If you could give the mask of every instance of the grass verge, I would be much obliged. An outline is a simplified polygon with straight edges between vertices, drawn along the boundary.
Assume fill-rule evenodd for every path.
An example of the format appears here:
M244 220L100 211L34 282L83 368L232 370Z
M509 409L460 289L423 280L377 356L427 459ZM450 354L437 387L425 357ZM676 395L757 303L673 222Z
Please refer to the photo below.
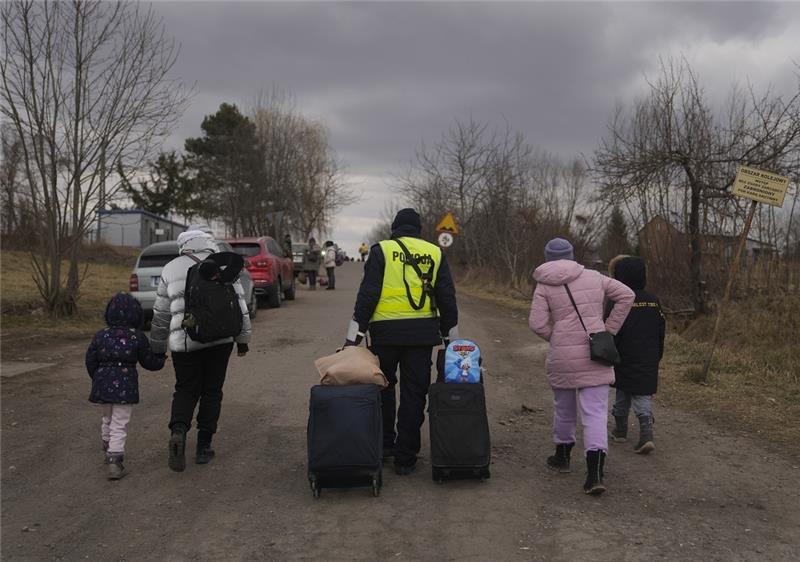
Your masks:
M108 299L118 292L128 290L128 281L137 254L127 249L116 249L106 246L88 248L82 267L88 267L78 303L78 313L73 317L62 319L51 319L43 309L42 301L32 277L32 265L27 252L3 250L0 254L0 305L1 317L0 334L4 356L13 355L30 350L39 340L56 343L62 339L76 339L89 336L104 325L103 316ZM61 264L66 273L67 262Z

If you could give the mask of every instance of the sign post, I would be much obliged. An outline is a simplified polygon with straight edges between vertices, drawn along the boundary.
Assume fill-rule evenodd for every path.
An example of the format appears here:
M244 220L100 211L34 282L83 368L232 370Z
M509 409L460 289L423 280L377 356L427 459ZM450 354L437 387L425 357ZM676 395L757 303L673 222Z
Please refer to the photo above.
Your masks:
M758 204L760 202L779 207L783 205L786 192L788 188L788 178L783 176L745 166L741 166L738 171L731 192L734 195L751 199L751 203L737 249L722 299L719 306L712 334L709 356L703 367L702 378L703 382L707 381L710 367L715 353L722 316L730 299L736 275L738 271L741 258Z
M443 249L451 246L454 241L454 236L459 233L459 228L452 213L453 212L447 212L442 218L436 226L435 230L438 232L438 245Z

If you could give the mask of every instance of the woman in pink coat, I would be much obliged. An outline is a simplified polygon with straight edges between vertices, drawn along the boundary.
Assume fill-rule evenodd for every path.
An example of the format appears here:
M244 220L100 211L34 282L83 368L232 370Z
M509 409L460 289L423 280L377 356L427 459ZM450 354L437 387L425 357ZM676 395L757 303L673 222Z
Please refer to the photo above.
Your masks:
M608 331L615 335L621 327L634 301L634 292L624 284L593 270L586 269L575 261L572 246L566 239L554 238L545 247L546 262L534 270L533 276L537 284L534 292L529 319L531 329L550 344L546 362L547 377L554 394L554 440L557 452L547 460L548 467L562 473L570 472L570 452L575 443L577 411L580 407L587 467L587 478L583 489L588 494L602 494L606 489L602 481L604 464L607 451L607 425L609 384L614 380L613 368L591 360L588 336L571 302L565 286L568 285L589 333ZM603 309L604 297L615 303L607 320L603 322Z

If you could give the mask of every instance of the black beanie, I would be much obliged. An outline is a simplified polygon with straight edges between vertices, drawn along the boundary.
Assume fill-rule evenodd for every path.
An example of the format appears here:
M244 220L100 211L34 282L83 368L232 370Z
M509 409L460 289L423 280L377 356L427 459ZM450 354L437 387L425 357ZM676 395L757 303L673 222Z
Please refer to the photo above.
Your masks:
M420 216L413 208L406 208L398 211L392 223L391 228L393 232L405 227L409 227L418 233L421 231L421 221Z

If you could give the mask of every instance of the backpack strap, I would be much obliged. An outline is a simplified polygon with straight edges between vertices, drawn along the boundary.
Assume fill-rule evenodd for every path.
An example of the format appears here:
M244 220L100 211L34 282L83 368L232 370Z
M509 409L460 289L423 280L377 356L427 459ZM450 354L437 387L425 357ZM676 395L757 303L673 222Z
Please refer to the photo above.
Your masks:
M435 266L433 258L431 256L431 264L427 272L423 273L420 268L417 260L413 257L408 249L399 238L393 240L399 245L405 256L405 260L403 270L403 280L406 290L408 300L411 307L415 310L421 310L424 306L427 297L430 297L431 310L436 310L435 298L431 281L431 274ZM419 303L415 303L408 284L405 277L405 265L411 265L415 272L422 282L422 294Z

